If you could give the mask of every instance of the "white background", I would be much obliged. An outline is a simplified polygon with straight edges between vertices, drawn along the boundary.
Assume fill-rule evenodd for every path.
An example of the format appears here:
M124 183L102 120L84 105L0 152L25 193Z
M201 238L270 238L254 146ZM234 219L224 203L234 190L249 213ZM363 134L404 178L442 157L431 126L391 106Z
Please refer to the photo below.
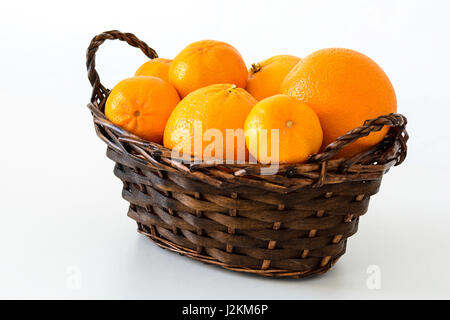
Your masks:
M240 299L281 299L450 298L449 176L450 56L450 3L446 1L210 1L110 1L67 2L61 1L2 1L0 5L0 75L1 163L0 196L0 298L59 298ZM113 164L105 155L105 145L95 135L91 116L86 106L91 95L85 67L85 50L94 35L110 29L132 32L158 51L161 57L171 58L189 42L206 38L227 41L240 50L248 65L276 54L293 54L301 57L323 47L348 47L365 53L381 65L390 78L397 92L399 111L408 117L410 137L408 157L403 165L393 168L385 177L380 192L372 198L368 214L361 218L359 232L348 241L347 252L332 271L323 276L305 280L273 280L244 275L201 264L160 249L136 232L136 224L126 216L127 204L120 196L122 184L112 173ZM98 68L103 84L110 88L121 79L130 76L146 59L142 53L122 42L106 42L97 54ZM369 265L379 266L381 273L381 289L371 290L366 286ZM73 277L79 275L80 287L73 287Z

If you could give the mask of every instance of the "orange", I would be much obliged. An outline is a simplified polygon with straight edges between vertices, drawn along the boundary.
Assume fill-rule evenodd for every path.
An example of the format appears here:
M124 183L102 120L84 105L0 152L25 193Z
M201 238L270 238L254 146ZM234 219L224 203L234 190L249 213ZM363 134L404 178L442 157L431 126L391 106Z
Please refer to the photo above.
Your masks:
M105 115L110 121L128 131L144 139L158 143L162 143L163 134L166 122L170 114L180 100L178 94L174 88L168 83L159 78L148 76L135 76L121 81L113 88L107 100L105 108Z
M321 146L323 135L321 125L318 117L314 111L307 105L292 97L283 94L279 94L264 99L258 102L253 108L248 115L244 125L246 138L246 144L249 151L259 162L266 163L272 162L287 163L298 163L306 161L310 155L318 152ZM272 129L278 130L278 139L273 134ZM275 153L278 149L278 162Z
M247 68L239 52L232 46L223 42L212 40L205 40L191 43L177 55L172 62L169 72L169 79L178 91L182 97L195 90L213 84L225 84L229 83L234 84L238 87L245 88L247 77Z
M396 112L397 108L396 96L392 84L382 69L370 58L358 52L348 49L336 48L318 50L306 57L295 66L286 77L281 86L281 92L295 97L311 106L318 115L323 129L324 137L323 148L337 138L352 129L362 125L365 120L374 118L387 113ZM349 157L361 152L380 142L388 131L388 127L384 127L380 132L374 132L342 149L338 156Z
M145 63L136 71L135 76L154 76L160 78L165 81L169 83L169 71L170 65L172 60L161 58L155 58Z
M246 90L258 100L280 93L279 92L281 84L285 77L289 72L301 59L291 55L278 55L252 65L248 72L249 76L248 77Z
M248 114L257 101L248 92L231 84L215 84L196 90L185 97L177 106L172 113L167 123L164 134L164 147L178 150L183 155L194 155L198 157L232 160L245 161L245 155L244 122ZM234 134L227 139L227 129L239 131L228 131ZM227 155L227 144L230 150Z

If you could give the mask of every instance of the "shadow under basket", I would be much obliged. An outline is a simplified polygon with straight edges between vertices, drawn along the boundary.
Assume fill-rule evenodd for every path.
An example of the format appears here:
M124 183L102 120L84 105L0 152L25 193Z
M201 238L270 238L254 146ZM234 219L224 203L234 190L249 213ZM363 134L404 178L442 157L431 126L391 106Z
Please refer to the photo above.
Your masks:
M171 150L158 144L146 141L112 124L104 115L104 107L109 91L101 83L95 68L95 55L98 48L105 40L119 39L139 48L151 59L158 57L156 52L132 34L112 30L94 37L87 51L87 65L89 79L93 87L91 101L88 106L92 113L97 134L108 146L106 155L115 162L114 174L123 181L122 197L130 203L128 216L137 222L139 232L155 242L158 246L205 263L217 265L227 269L271 277L286 277L299 278L327 272L345 252L348 238L357 231L359 217L367 211L370 197L378 192L382 177L391 166L400 164L406 156L406 118L399 114L389 114L367 121L330 144L322 153L311 156L308 162L301 164L281 165L275 175L262 175L260 164L217 165L212 162L187 164L171 157ZM381 142L370 149L349 159L333 159L341 148L374 131L379 131L384 126L390 126L389 132Z

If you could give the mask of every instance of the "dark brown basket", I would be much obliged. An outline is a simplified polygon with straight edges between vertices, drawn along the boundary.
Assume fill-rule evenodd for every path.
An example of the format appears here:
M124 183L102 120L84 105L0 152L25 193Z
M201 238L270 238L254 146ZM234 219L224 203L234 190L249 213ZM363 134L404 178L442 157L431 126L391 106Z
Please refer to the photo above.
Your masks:
M210 163L187 165L171 157L171 151L158 144L146 141L114 125L105 117L103 110L109 91L101 83L95 68L95 55L98 48L106 39L118 39L139 48L151 59L157 57L156 52L132 34L110 31L94 37L87 51L87 64L89 79L93 87L91 102L88 106L92 113L97 134L108 146L107 156L117 163L113 173L123 181L123 198L130 202L128 216L137 221L139 232L147 236L161 247L209 264L219 265L227 269L273 277L290 277L297 278L323 273L330 269L345 252L347 239L357 231L359 217L367 211L370 196L378 192L383 174L392 166L400 164L406 156L408 135L405 129L406 118L399 114L389 114L367 121L330 144L323 153L312 156L306 164L282 165L276 175L260 175L261 165L217 165ZM350 159L332 159L341 148L374 131L379 131L385 124L391 127L383 141L369 150Z

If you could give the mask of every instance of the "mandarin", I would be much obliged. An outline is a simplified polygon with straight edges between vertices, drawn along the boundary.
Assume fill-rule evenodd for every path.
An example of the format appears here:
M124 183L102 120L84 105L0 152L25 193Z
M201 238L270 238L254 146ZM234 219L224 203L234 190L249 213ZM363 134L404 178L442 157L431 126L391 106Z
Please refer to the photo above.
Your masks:
M253 66L248 71L249 76L247 82L246 90L258 100L274 95L279 93L281 84L285 77L290 71L301 59L295 56L289 55L278 55L251 65Z
M246 138L246 144L249 151L258 161L265 164L270 162L287 163L300 163L306 161L310 155L318 152L321 146L323 135L321 125L319 119L313 110L307 105L292 97L283 94L279 94L264 99L258 102L253 108L248 115L244 125ZM278 140L273 135L272 130L278 130ZM275 155L278 151L278 157Z
M213 84L224 84L229 83L234 84L238 87L245 88L247 79L247 68L239 52L232 46L224 42L212 40L204 40L192 43L182 50L172 61L169 72L169 78L170 82L178 91L182 97L195 90Z
M165 81L169 83L169 71L172 60L168 59L160 58L155 58L145 63L139 67L134 76L154 76L160 78Z
M136 135L151 142L161 143L166 122L173 110L180 100L179 96L175 89L170 84L159 78L150 76L137 76L120 81L112 90L106 102L105 109L105 115L111 122Z
M194 155L198 157L245 161L246 155L244 133L244 122L248 114L257 101L248 92L231 84L215 84L197 90L187 95L177 106L173 111L167 123L164 133L164 146L171 149L175 149L189 155ZM237 134L232 136L227 136L227 130ZM210 149L213 143L214 148ZM227 154L227 145L229 150Z

